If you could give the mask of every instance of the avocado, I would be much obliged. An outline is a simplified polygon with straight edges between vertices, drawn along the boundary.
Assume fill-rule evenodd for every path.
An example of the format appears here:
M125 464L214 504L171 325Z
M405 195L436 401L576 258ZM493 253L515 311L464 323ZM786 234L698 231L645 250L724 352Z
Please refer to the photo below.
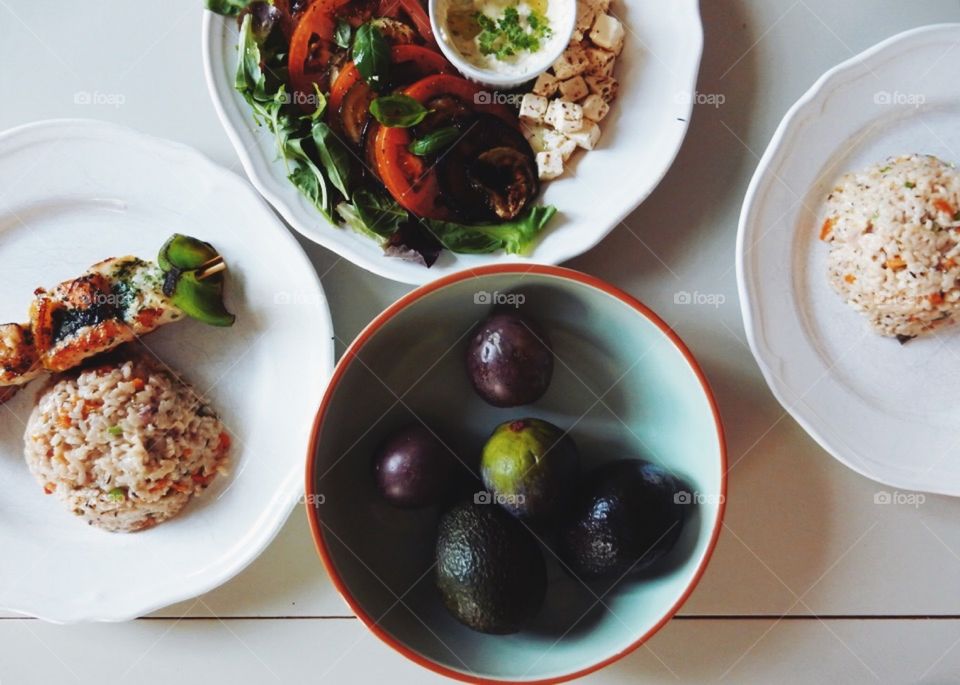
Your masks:
M542 606L547 584L545 563L537 541L525 526L487 498L478 497L476 501L457 504L440 518L436 554L436 583L446 607L456 619L471 629L490 634L505 634L517 632L523 623L534 616Z
M551 520L566 508L573 493L579 472L579 453L571 437L555 425L543 420L532 418L524 418L502 423L496 428L483 449L481 460L481 474L486 488L495 495L497 502L512 514L521 518L543 522Z
M648 568L671 550L679 539L689 507L687 499L683 495L686 488L681 480L659 466L639 459L622 459L604 464L588 473L568 515L558 529L558 554L571 572L582 579L619 578Z

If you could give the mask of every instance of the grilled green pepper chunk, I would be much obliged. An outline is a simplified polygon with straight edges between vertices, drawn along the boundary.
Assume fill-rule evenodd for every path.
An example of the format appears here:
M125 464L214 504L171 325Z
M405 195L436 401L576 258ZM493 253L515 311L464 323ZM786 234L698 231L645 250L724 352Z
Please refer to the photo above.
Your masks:
M236 317L227 310L223 302L224 275L222 271L200 280L198 273L201 267L220 255L210 244L188 236L174 234L161 249L157 260L165 275L163 290L173 304L189 316L210 325L225 327L233 326Z

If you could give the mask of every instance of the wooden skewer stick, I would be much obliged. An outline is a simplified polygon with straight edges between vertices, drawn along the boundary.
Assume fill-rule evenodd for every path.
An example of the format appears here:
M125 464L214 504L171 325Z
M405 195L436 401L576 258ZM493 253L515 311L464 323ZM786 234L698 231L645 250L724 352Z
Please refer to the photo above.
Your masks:
M226 270L227 266L221 255L217 255L200 266L197 271L196 276L198 280L203 280Z

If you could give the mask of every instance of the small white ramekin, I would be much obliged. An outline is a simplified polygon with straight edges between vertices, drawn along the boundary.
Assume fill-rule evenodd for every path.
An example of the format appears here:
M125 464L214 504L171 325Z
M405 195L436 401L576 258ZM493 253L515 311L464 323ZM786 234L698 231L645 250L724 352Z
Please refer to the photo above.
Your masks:
M513 88L534 79L549 68L569 45L576 22L576 0L548 0L569 5L562 14L563 21L561 25L551 25L554 36L551 40L552 45L550 49L537 54L536 59L530 59L528 68L514 73L499 73L479 67L469 62L454 46L448 36L446 25L446 8L451 0L428 0L428 7L431 26L441 52L462 75L471 80L489 86L504 88Z

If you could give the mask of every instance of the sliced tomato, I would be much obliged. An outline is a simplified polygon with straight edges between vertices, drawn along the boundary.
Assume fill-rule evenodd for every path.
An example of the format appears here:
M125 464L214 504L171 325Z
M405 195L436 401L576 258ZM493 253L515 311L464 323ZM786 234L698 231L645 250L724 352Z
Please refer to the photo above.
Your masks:
M330 68L335 52L342 54L343 49L335 44L334 37L337 20L342 18L355 28L370 19L373 15L377 0L313 0L299 20L291 38L288 63L291 86L295 93L311 96L315 84L325 93L329 88Z
M453 73L454 69L440 53L422 46L406 44L391 47L391 60L400 77L399 83L403 84L412 82L434 74ZM346 94L361 77L353 62L348 62L344 66L331 87L328 110L332 115L339 111L343 99Z
M333 40L336 24L335 10L342 5L346 4L346 0L315 0L301 17L292 35L288 62L290 82L294 92L303 95L312 95L315 84L325 91L335 44Z
M338 76L331 87L330 94L328 100L328 114L332 117L336 116L339 111L342 101L346 94L361 78L359 72L353 62L351 61L346 63L340 71Z
M411 135L404 129L381 126L377 132L375 144L376 170L388 191L400 205L418 216L437 219L452 219L452 213L441 201L441 192L436 174L423 158L411 154L408 149Z
M457 98L470 108L496 116L512 126L519 128L519 121L514 110L505 105L492 102L492 92L478 84L460 77L447 74L438 74L421 79L404 90L405 94L424 104L437 97L444 96L453 96Z
M423 158L410 153L408 147L411 141L411 132L407 129L381 126L377 132L375 150L377 172L389 192L400 205L418 216L436 219L451 219L454 213L444 203L436 170ZM509 108L503 105L489 103L483 95L490 93L478 85L459 77L446 74L439 74L424 78L408 87L402 92L425 105L436 98L453 96L473 110L487 113L497 117L513 127L519 129L519 122L515 113Z

